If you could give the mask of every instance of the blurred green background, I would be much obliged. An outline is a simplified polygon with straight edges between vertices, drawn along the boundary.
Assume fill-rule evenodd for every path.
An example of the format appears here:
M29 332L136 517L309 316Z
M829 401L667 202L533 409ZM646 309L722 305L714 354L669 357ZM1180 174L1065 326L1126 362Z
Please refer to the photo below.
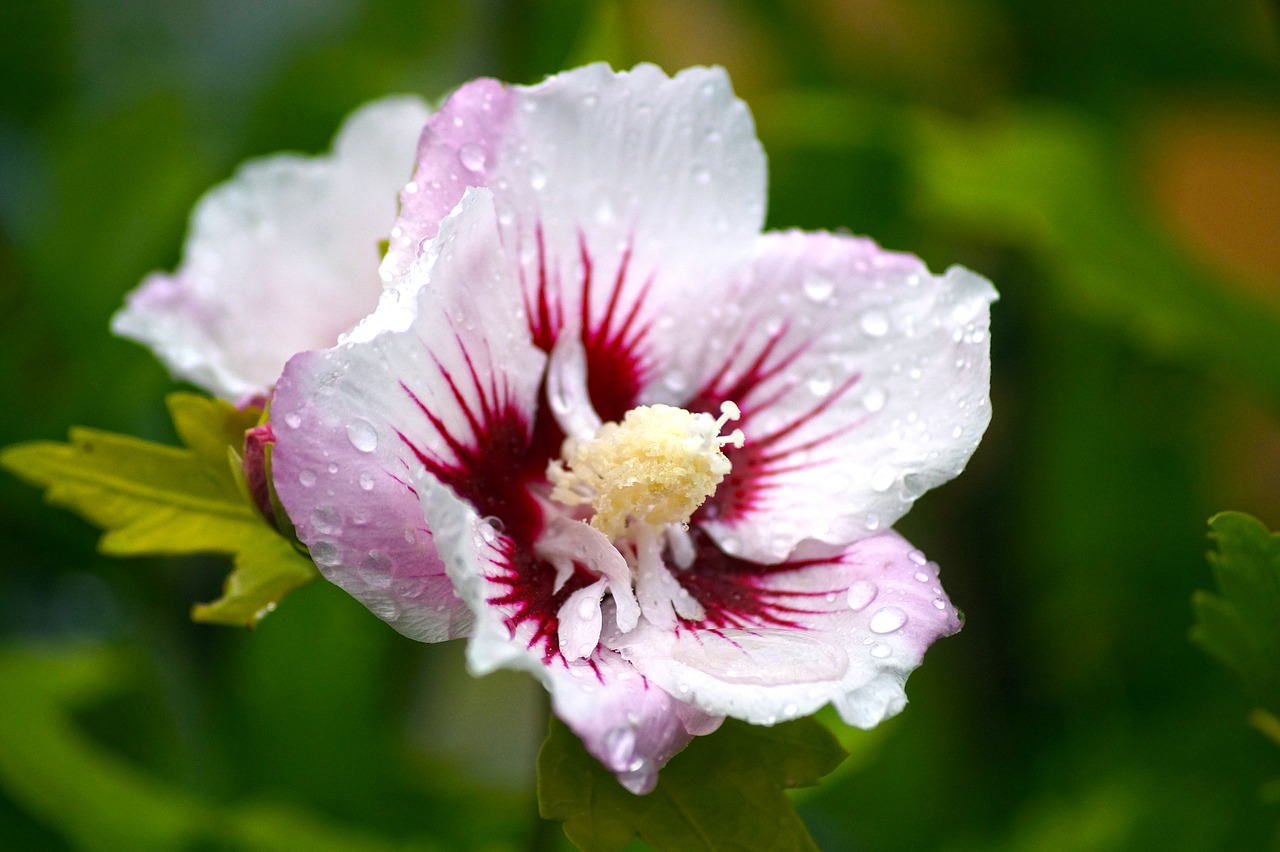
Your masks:
M949 594L969 615L965 631L936 645L909 684L909 709L871 734L849 734L854 755L834 776L796 801L824 850L1280 850L1280 752L1247 723L1250 704L1233 678L1188 641L1192 590L1210 586L1204 522L1219 509L1238 508L1280 527L1280 8L1263 0L647 0L632 3L518 2L48 0L0 5L0 392L0 444L63 436L72 423L171 440L162 398L173 386L147 351L109 336L106 320L147 271L175 266L192 202L246 157L286 149L319 152L350 108L393 90L436 98L475 75L527 82L588 59L724 65L754 112L771 165L770 227L846 228L923 256L936 270L957 261L988 275L1002 292L993 314L994 423L965 476L924 499L899 528L942 565ZM191 624L187 607L216 596L227 566L218 560L107 561L94 553L96 531L9 476L0 476L0 841L4 849L560 849L559 827L537 822L532 765L545 720L540 691L527 676L466 677L459 644L427 648L405 640L335 589L317 583L294 594L253 632Z

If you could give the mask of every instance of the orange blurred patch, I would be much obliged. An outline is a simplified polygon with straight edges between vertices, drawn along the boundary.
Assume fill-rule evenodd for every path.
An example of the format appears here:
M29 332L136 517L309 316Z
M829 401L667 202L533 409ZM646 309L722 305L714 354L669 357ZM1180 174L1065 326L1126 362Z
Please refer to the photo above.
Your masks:
M1241 105L1183 107L1153 120L1146 133L1151 188L1163 221L1193 255L1251 293L1280 309L1280 115L1270 114Z

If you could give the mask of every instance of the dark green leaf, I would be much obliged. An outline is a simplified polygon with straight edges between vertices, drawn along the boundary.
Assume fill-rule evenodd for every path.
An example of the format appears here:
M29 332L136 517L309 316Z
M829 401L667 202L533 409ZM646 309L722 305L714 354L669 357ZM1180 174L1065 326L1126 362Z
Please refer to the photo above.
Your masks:
M697 738L662 770L656 790L643 797L631 794L589 753L569 729L555 719L540 754L538 789L541 814L546 818L562 820L566 834L580 849L596 852L625 849L636 834L658 849L695 850L757 850L773 852L817 849L784 789L814 784L843 761L845 754L829 731L811 718L763 728L728 719L715 735Z
M1271 533L1259 521L1245 514L1230 512L1217 515L1210 522L1217 549L1209 555L1219 594L1200 590L1193 599L1197 622L1191 637L1208 652L1222 661L1239 675L1254 698L1273 713L1280 710L1280 534Z

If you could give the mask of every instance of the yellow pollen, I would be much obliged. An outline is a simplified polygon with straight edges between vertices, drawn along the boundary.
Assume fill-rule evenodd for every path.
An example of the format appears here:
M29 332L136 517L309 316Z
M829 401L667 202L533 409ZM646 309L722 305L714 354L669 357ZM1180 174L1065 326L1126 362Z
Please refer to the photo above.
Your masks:
M721 449L725 444L744 445L741 429L722 437L719 432L727 421L739 419L739 409L731 402L724 402L720 419L667 405L640 406L627 412L621 423L605 422L589 441L565 440L561 459L548 466L548 477L553 486L551 498L569 506L590 505L595 513L589 523L612 540L624 535L629 519L657 527L670 523L687 524L694 511L709 497L732 467Z

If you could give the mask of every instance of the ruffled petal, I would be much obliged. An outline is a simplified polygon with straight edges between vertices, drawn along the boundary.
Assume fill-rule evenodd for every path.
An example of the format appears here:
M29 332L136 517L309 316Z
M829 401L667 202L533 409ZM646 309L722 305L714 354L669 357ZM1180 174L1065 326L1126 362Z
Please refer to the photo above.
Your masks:
M486 185L494 191L505 245L517 252L531 332L543 351L550 351L563 328L581 334L586 351L589 390L596 410L606 420L617 419L633 405L654 366L678 355L703 317L686 312L711 277L730 279L745 270L764 215L765 163L748 109L734 95L722 69L688 69L671 78L650 64L617 74L599 64L559 74L533 87L505 87L486 79L461 87L430 121L422 139L412 192L404 194L395 244L385 260L384 274L392 275L410 261L467 185Z
M424 477L443 482L489 515L501 517L514 528L536 522L537 509L515 471L522 460L545 358L529 341L502 253L493 251L498 236L491 198L485 190L474 190L442 226L439 238L344 344L327 351L306 353L291 359L280 381L271 413L275 437L274 474L280 499L323 574L411 638L431 641L460 635L470 628L471 612L454 594L417 498Z
M532 570L519 544L481 517L472 507L435 482L424 479L421 490L424 511L436 532L436 541L459 594L475 611L475 625L467 647L468 663L473 674L482 675L504 667L524 669L538 677L551 693L553 711L579 736L587 750L616 775L622 785L637 795L652 791L661 768L695 736L713 732L723 719L677 700L641 677L621 656L601 648L581 658L567 659L551 640L561 632L556 615L566 604L575 618L580 593L594 588L578 582L544 598L553 582L549 565ZM525 600L512 595L514 581L536 584L540 572L542 591ZM590 617L601 615L597 607ZM539 602L546 610L536 612Z
M936 277L914 256L884 251L868 239L795 231L762 236L752 282L743 292L722 295L734 309L723 314L722 329L690 343L700 349L671 364L663 384L697 388L686 408L715 412L724 398L740 405L746 443L742 449L725 448L734 468L696 520L731 554L761 562L777 562L842 546L895 523L923 492L959 474L975 449L989 421L989 306L997 294L986 279L957 266Z
M379 100L353 113L338 133L331 154L321 156L279 155L245 163L231 180L207 192L194 209L180 267L171 275L156 273L148 277L113 318L112 331L151 347L174 375L231 401L267 394L289 357L297 352L329 346L375 306L382 286L377 273L380 242L386 239L396 216L395 194L411 171L414 146L429 111L420 100L403 97Z
M847 723L868 729L906 706L904 684L932 641L960 630L961 622L938 581L938 568L891 530L859 541L833 558L762 567L720 554L710 542L703 542L697 562L681 579L708 612L699 624L684 623L679 630L662 630L643 621L632 633L606 635L604 642L627 659L652 684L711 715L726 715L765 725L809 714L832 702Z

